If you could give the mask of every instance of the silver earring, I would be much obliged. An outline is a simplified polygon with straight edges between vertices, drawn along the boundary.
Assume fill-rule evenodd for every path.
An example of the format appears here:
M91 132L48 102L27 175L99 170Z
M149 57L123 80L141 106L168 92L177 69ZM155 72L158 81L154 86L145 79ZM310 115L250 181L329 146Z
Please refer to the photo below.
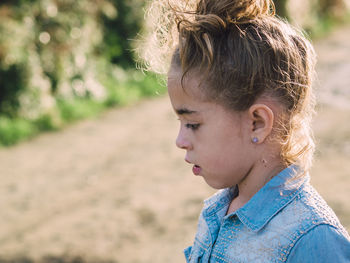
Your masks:
M257 143L259 141L257 137L253 137L252 140L253 143Z

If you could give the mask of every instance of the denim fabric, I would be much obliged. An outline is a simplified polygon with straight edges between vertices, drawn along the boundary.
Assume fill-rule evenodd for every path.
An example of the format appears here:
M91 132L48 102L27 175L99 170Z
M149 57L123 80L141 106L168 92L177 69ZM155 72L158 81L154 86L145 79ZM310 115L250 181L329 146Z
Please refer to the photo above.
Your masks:
M223 189L204 202L204 207L199 218L198 229L193 246L189 247L184 251L187 262L191 263L200 262L312 262L350 262L350 237L333 212L310 184L308 175L296 180L291 178L295 175L296 168L292 166L284 170L272 179L241 208L233 213L226 215L230 202L234 197L236 193L235 189Z

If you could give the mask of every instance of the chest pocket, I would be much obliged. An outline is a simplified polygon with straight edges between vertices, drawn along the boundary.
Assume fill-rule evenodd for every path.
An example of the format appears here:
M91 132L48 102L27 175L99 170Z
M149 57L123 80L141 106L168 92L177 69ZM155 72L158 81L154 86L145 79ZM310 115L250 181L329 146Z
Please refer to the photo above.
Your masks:
M203 256L205 252L205 250L199 246L195 244L194 245L194 246L187 247L184 251L185 256L186 260L187 263L203 263Z
M187 263L207 263L209 258L209 256L211 249L212 244L211 241L210 233L206 222L202 215L201 215L198 222L198 227L197 232L193 245L185 249L184 252L186 259Z

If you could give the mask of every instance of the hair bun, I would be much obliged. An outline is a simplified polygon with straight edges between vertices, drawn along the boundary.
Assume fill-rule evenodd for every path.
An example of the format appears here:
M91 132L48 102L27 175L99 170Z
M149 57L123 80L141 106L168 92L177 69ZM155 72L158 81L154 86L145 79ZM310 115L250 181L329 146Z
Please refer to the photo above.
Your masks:
M182 36L196 32L200 34L208 33L208 34L213 36L221 33L226 30L230 24L243 24L248 23L260 17L275 15L273 0L187 0L185 9L174 9L176 16L176 21L180 35Z
M200 0L197 5L196 13L199 17L204 16L211 15L215 15L228 24L233 23L246 23L258 17L274 15L274 5L272 0ZM199 19L202 20L203 18Z
M272 0L153 0L149 2L146 13L147 21L146 27L149 35L145 40L141 40L138 49L138 53L143 59L142 63L145 68L152 70L158 73L166 74L169 67L173 52L178 45L190 38L200 47L206 46L209 53L211 55L212 45L211 41L213 36L220 34L228 28L230 24L241 24L248 23L259 17L270 16L274 14L274 6ZM155 56L154 50L157 50L157 56Z

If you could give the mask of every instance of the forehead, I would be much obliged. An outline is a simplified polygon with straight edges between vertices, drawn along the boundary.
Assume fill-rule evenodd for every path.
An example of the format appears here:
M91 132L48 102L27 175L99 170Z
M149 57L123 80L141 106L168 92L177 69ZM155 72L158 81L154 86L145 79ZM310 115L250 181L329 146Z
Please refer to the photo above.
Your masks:
M181 84L182 71L178 69L171 69L168 74L168 92L170 100L175 112L179 115L202 117L209 116L218 111L218 109L223 107L213 101L208 100L205 96L202 88L205 83L201 83L200 77L199 79L196 74L188 74Z
M201 104L202 100L201 99L202 95L199 88L199 82L197 78L193 74L189 74L184 78L182 78L182 71L178 68L172 68L168 74L168 92L170 100L175 111L182 109L194 110L193 107L197 107Z
M184 98L191 99L200 102L207 102L208 100L205 95L204 89L206 83L198 75L195 71L189 71L183 79L183 72L180 67L174 66L169 69L168 75L168 92L170 97L176 96L180 96Z

